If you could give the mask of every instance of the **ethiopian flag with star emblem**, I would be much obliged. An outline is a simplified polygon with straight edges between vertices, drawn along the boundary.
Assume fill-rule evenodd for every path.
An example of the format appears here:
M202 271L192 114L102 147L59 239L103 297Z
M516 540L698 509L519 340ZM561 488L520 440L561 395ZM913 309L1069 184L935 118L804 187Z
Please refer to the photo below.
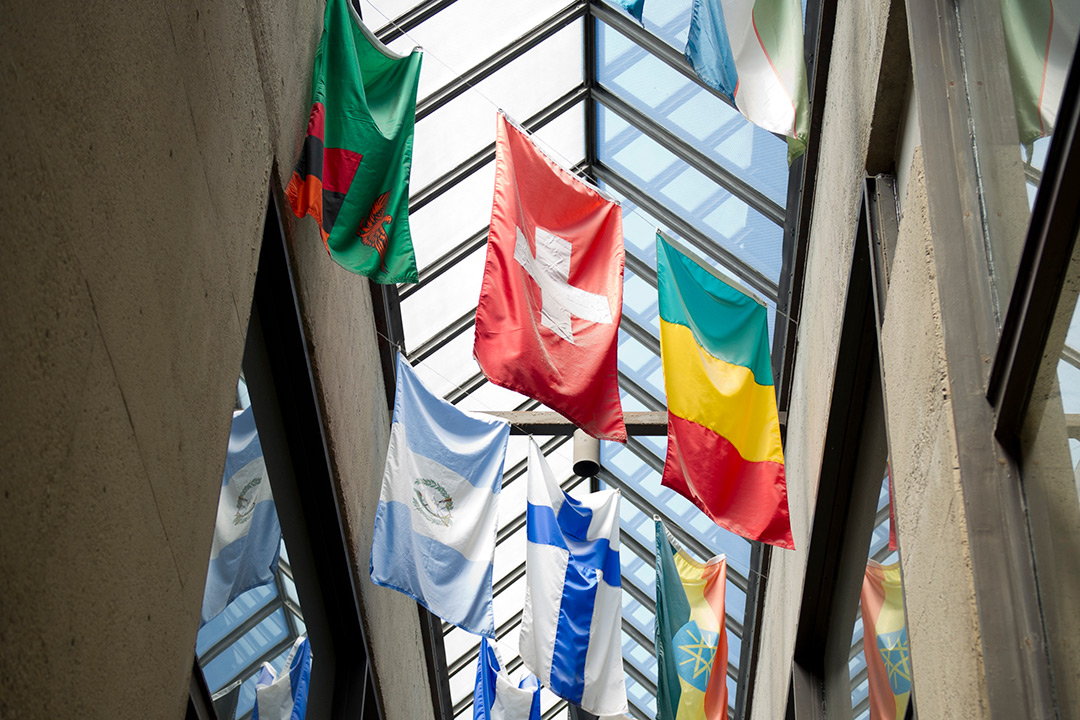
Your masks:
M863 642L868 675L871 720L904 720L912 688L912 677L903 601L902 586L899 563L883 566L871 560L866 567L861 594L861 610L863 621Z
M728 704L727 674L728 644L725 627L726 558L720 555L704 563L697 562L681 549L676 550L662 522L656 519L656 620L655 631L658 668L657 720L726 720Z
M408 219L409 184L421 51L417 49L407 56L398 56L383 45L364 25L346 0L327 0L323 31L315 58L312 85L312 105L302 152L285 194L297 218L310 215L318 222L328 254L344 268L382 283L416 282L418 278Z

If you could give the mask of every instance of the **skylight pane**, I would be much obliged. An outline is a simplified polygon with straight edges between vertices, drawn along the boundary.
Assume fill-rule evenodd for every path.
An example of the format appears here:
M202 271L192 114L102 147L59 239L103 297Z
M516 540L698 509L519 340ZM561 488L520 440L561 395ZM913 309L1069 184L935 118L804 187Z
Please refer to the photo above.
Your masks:
M782 258L782 228L715 183L613 113L602 106L598 108L599 157L603 162L642 190L653 196L705 235L775 282L779 280Z
M397 52L405 52L418 45L425 51L418 95L421 100L469 70L543 22L567 4L564 0L532 0L528 3L501 2L493 3L488 0L458 0L409 32L408 37L396 40L389 46ZM581 48L580 41L575 52L580 67ZM376 0L375 4L381 11L384 0Z
M423 119L416 123L411 186L415 192L495 141L495 118L497 110L501 109L518 122L523 122L582 83L581 50L581 20L571 24Z
M663 126L719 165L750 184L780 205L786 202L788 167L786 159L787 145L783 140L749 122L735 109L604 23L599 22L597 35L598 79L604 87Z
M401 302L401 316L406 336L422 343L433 336L445 326L446 318L457 318L477 305L484 267L486 248L482 246L456 263L453 268ZM433 312L433 308L438 308L439 312Z
M490 219L495 167L494 160L468 175L418 210L409 214L410 230L419 269L421 273L433 262L476 232L486 227ZM410 189L414 196L423 188L411 181Z

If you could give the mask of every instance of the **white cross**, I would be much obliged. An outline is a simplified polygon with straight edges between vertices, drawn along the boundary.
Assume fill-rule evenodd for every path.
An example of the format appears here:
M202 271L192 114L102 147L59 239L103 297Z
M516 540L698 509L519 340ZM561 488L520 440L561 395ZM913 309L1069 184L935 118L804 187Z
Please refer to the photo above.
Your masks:
M541 323L566 341L575 344L571 324L571 315L596 323L611 324L612 318L607 295L588 292L569 284L572 244L567 240L557 236L542 228L535 227L536 257L532 255L528 242L521 229L517 228L514 258L537 283L541 291Z

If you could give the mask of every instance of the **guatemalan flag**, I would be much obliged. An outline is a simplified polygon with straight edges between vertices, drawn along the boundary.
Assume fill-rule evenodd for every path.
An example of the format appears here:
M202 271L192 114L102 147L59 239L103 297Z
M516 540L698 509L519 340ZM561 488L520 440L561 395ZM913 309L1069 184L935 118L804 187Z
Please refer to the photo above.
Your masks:
M251 406L234 416L227 455L204 594L200 627L221 613L232 600L247 591L273 582L279 555L281 532Z
M800 0L694 0L685 56L697 74L705 83L728 97L748 120L764 129L789 137L789 156L794 157L804 152L809 125L809 108L804 50L804 31Z
M304 720L305 717L312 661L309 639L305 635L297 638L283 664L282 672L278 675L269 663L264 663L256 680L256 700L251 720Z
M506 670L496 644L485 638L481 638L473 705L473 720L540 720L540 685L535 675L525 672L511 673Z
M508 423L463 412L425 388L411 367L398 356L396 393L391 434L373 534L370 568L372 582L404 593L446 621L478 635L495 636L492 603L492 571L497 529L497 505L509 432Z
M534 441L530 441L528 478L526 592L519 648L524 665L557 695L600 717L628 712L621 648L621 588L619 554L619 493L615 490L600 491L576 500L562 491Z

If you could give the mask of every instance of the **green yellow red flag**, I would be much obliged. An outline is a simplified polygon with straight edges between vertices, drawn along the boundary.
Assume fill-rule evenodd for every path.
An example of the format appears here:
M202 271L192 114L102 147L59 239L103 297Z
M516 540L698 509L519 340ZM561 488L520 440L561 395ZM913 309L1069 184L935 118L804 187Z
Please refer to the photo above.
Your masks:
M409 188L416 100L421 59L419 48L407 56L398 56L383 45L364 25L346 0L327 0L323 31L315 58L312 85L312 104L303 149L285 194L297 218L311 215L318 223L329 255L344 268L382 283L416 282L418 278L408 219Z
M661 350L668 409L668 450L661 483L689 499L720 526L742 536L789 549L794 547L788 510L785 471L771 367L765 307L674 246L661 232L656 236Z
M904 610L902 585L899 563L883 566L871 560L866 567L861 594L861 610L863 621L863 643L868 676L871 720L904 720L912 688L912 676Z
M655 632L658 669L657 720L726 720L728 704L727 674L728 650L725 622L726 559L722 555L701 564L681 549L675 549L662 522L656 519L656 619Z

